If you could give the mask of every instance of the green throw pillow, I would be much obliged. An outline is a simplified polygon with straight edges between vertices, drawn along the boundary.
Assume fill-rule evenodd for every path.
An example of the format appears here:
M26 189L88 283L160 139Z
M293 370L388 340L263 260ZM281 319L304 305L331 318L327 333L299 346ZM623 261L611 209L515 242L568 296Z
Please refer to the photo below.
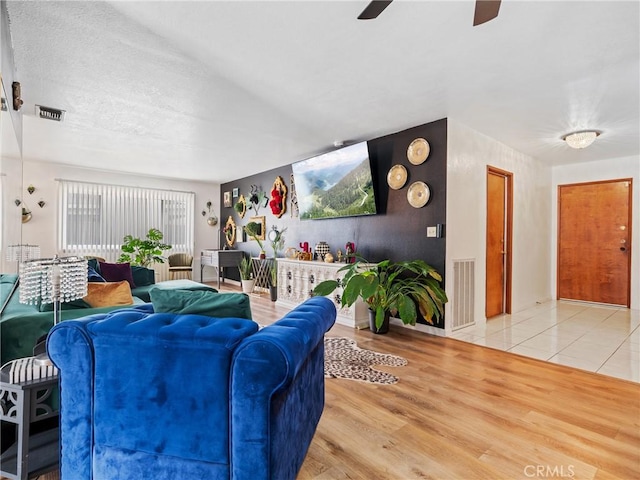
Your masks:
M131 266L132 275L135 285L138 287L151 285L155 283L155 271L144 267L136 266Z
M227 317L252 319L249 297L245 294L239 293L220 293L210 290L194 290L178 289L166 290L155 288L150 291L151 302L153 303L154 312L159 313L194 314L204 315L212 317L223 318Z

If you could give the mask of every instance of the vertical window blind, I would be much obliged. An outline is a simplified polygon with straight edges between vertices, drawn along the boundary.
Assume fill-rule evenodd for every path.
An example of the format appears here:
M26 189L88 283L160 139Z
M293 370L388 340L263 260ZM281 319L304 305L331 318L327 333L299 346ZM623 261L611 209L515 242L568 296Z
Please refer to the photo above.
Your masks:
M59 180L58 197L58 249L66 254L99 256L113 262L120 256L123 237L128 234L143 239L150 228L158 228L164 235L163 242L172 245L172 250L164 253L185 252L193 255L194 247L194 193L63 180Z

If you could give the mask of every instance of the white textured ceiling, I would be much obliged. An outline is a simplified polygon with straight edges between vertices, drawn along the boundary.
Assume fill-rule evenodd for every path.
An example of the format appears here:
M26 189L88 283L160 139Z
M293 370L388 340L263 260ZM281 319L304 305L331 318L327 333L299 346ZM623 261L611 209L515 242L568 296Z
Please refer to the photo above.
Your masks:
M353 141L373 138L447 116L551 165L640 155L640 2L503 0L499 18L472 28L474 1L394 1L376 21L355 20L369 0L344 2L328 1L260 2L229 1L7 2L15 57L24 100L24 158L170 177L224 182L284 165L330 149L335 140ZM564 133L593 127L604 132L594 145L582 151L571 150L559 139ZM35 118L34 104L67 110L64 124Z

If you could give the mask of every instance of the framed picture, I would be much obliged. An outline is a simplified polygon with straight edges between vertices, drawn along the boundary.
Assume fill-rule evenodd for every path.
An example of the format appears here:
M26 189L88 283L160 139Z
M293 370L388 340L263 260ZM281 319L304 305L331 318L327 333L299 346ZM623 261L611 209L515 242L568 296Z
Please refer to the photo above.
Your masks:
M233 198L237 198L239 195L239 188L234 188L233 191Z
M225 192L224 193L223 202L223 206L226 207L232 207L232 203L231 192L229 191Z

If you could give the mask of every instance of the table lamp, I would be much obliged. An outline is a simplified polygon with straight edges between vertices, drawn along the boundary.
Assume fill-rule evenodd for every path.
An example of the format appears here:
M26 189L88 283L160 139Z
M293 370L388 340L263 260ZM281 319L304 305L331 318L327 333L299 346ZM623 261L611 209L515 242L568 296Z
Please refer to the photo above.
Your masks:
M56 256L46 259L35 259L21 262L19 276L21 285L20 290L20 302L28 304L46 303L53 303L54 320L53 325L59 323L60 307L61 303L72 301L87 295L87 260L79 256L61 257Z
M70 302L87 295L87 259L78 256L60 257L56 255L52 258L28 260L20 263L20 303L32 304L45 303L53 303L53 325L59 324L61 303ZM51 363L45 352L36 356L36 363L42 365ZM36 350L41 349L37 346L41 343L43 349L45 336L43 342L36 342Z

